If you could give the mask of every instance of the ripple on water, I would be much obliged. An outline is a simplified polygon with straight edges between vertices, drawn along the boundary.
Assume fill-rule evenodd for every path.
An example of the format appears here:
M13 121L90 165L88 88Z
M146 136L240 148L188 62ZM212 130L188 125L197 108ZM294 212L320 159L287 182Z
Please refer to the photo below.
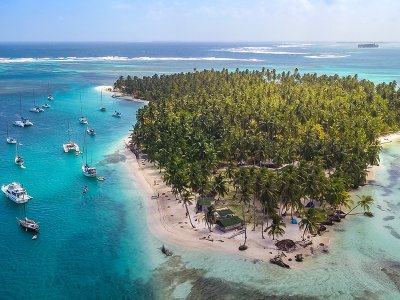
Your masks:
M386 216L388 217L384 217L383 220L384 221L389 221L395 219L395 216Z

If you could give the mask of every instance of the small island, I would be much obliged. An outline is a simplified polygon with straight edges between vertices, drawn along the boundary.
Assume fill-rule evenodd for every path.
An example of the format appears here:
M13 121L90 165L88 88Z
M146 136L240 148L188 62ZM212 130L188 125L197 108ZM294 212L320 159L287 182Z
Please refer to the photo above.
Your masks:
M148 222L161 240L194 248L207 242L206 248L234 252L256 259L270 261L283 267L288 267L318 252L328 252L329 228L349 215L374 216L370 210L373 200L371 196L354 194L352 198L350 192L366 183L369 167L379 165L380 136L398 130L399 110L399 93L395 82L378 84L352 76L343 77L301 73L297 70L281 73L263 68L258 71L208 70L140 78L136 77L119 78L114 85L114 90L125 95L146 100L148 104L138 111L136 124L127 145L134 154L138 162L135 172L141 172L152 191L145 203L150 209ZM160 220L150 220L155 212L160 215Z

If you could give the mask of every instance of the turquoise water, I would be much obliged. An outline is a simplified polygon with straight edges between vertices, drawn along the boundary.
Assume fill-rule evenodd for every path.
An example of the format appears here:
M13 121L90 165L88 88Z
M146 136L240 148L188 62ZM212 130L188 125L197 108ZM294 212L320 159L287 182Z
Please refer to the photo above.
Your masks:
M176 255L166 260L159 252L160 242L147 231L144 209L138 188L126 175L125 157L118 152L123 146L122 141L135 121L135 113L143 104L124 101L115 101L108 95L102 95L108 112L99 112L100 94L93 87L102 84L112 84L118 76L130 74L138 76L186 71L206 68L257 69L263 66L280 70L292 70L297 67L302 71L347 75L358 73L360 78L367 78L378 82L400 79L400 47L396 44L382 44L379 49L357 49L355 44L287 45L274 43L262 44L89 44L0 44L0 126L4 129L22 114L36 124L29 128L18 128L10 125L11 134L21 140L23 145L20 150L25 159L27 168L23 171L14 164L15 147L4 142L0 142L0 183L7 183L14 180L22 182L34 199L27 205L27 215L40 223L41 231L36 241L31 240L32 235L21 230L14 217L23 217L23 208L2 197L0 215L0 299L30 298L35 299L166 299L177 298L200 299L241 299L251 297L255 299L354 299L398 299L400 284L400 186L397 179L400 172L400 143L387 144L381 154L381 164L374 184L355 191L354 194L370 194L377 200L373 208L374 219L354 215L331 230L336 232L329 254L319 256L300 270L285 270L271 265L244 259L238 256L199 252L169 245ZM69 138L66 132L69 120L73 138L82 148L85 127L78 123L80 112L79 94L82 94L83 112L98 134L94 137L86 137L87 147L99 174L107 179L101 182L84 177L80 168L81 158L62 152L62 145ZM41 114L27 112L33 104L33 89L38 104L45 103L48 85L55 97L51 108ZM122 119L112 118L111 113L114 107L123 113ZM84 185L89 185L89 193L81 194ZM22 96L22 110L18 103Z

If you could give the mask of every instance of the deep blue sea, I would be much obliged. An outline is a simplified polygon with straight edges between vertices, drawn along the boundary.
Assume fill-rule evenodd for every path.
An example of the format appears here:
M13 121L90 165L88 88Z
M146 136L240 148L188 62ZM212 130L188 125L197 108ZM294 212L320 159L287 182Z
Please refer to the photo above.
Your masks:
M249 69L274 68L280 71L295 70L325 74L354 75L377 82L400 81L400 44L382 43L378 49L359 49L355 43L275 43L54 43L0 43L0 132L5 132L8 124L10 133L22 143L20 151L26 162L26 169L18 168L14 163L15 147L6 143L4 134L0 136L0 184L20 180L34 198L26 207L28 217L40 222L41 230L37 240L31 240L32 234L24 232L18 225L15 217L23 217L23 208L0 195L0 299L242 299L250 297L257 299L400 299L400 185L397 180L400 169L400 143L385 146L375 184L356 192L372 194L376 200L373 210L377 214L374 219L354 218L337 227L334 244L330 254L315 258L314 262L299 270L284 270L268 264L254 263L237 256L191 251L170 245L176 255L166 260L157 248L162 244L148 232L140 189L125 176L124 156L118 152L135 121L135 113L143 104L121 100L116 101L109 95L103 95L103 104L108 107L108 112L99 112L100 94L94 87L101 85L111 85L121 75L143 76L206 69ZM72 139L83 147L85 127L77 122L82 110L97 133L95 137L86 137L86 148L100 176L107 178L102 182L84 177L81 171L81 157L63 153L62 144L68 140L68 122ZM55 96L51 108L40 114L29 112L34 103L45 104L49 92ZM10 125L21 116L28 117L35 125L27 129ZM111 116L113 108L124 113L120 119ZM86 184L90 188L87 194L81 192Z

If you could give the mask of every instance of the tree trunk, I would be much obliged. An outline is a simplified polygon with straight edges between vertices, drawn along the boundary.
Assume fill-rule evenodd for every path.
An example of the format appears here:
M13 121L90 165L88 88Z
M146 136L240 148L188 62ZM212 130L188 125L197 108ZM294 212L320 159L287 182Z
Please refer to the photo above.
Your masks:
M253 209L254 223L252 231L255 231L256 225L256 198L257 197L253 196Z
M262 208L263 212L261 213L263 213L261 223L261 230L262 238L265 239L264 234L264 227L265 211L265 205L263 205Z
M244 227L245 240L243 245L245 245L247 240L247 232L246 225L245 216L244 205L242 202L242 215L243 219Z
M187 204L185 204L186 212L186 213L189 218L190 223L192 227L192 228L196 228L195 227L192 222L190 214L188 209Z
M353 209L352 209L347 213L344 215L347 216L349 214L361 204L357 204L354 208L353 206Z
M269 213L268 206L266 206L266 211L267 209L266 218L267 216L266 220L267 219L266 223L267 221L266 228L264 231L268 231L267 230L269 226L269 220L268 222Z

